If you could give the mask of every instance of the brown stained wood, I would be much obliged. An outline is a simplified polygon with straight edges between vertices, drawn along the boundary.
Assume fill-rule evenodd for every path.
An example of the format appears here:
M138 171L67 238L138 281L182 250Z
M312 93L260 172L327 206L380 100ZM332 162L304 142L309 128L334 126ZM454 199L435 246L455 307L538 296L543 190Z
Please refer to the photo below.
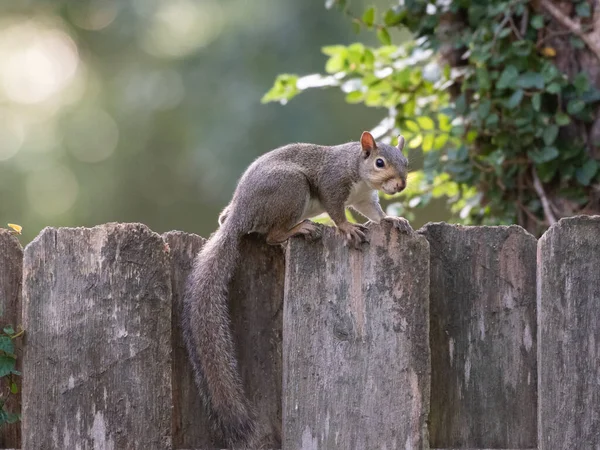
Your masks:
M90 229L78 228L45 229L25 250L23 280L23 318L26 331L23 366L23 449L56 449L83 448L106 449L172 449L171 436L171 286L169 260L165 241L141 224L108 224Z
M18 239L7 230L0 228L0 330L7 326L11 326L16 330L21 324L21 295L23 251ZM21 423L3 425L0 429L0 448L14 447L18 449L21 445ZM7 379L3 377L0 386L0 400L5 401L4 408L8 413L19 413L21 409L21 393L10 394L10 384ZM22 351L21 346L22 339L18 338L14 340L15 352L17 358L16 370L21 370ZM13 376L13 379L21 389L21 377Z
M301 238L293 239L288 247L284 320L284 386L283 408L284 440L282 448L287 450L348 449L428 449L426 423L429 407L430 370L428 305L429 301L429 253L427 240L415 233L409 235L401 234L386 224L369 229L370 244L364 244L362 250L349 249L331 228L325 228L322 240L307 242Z
M539 450L553 450L560 449L583 450L600 448L600 216L562 219L543 235L538 244L538 277L539 375Z
M169 247L170 251L172 291L173 295L172 304L172 346L173 350L172 367L173 413L173 445L174 449L199 448L211 448L210 426L201 396L196 387L193 373L183 339L181 324L181 316L186 279L192 268L195 257L202 247L205 241L202 237L192 234L174 231L163 234L163 238Z
M282 391L282 328L285 268L284 252L282 246L268 246L260 236L248 236L242 241L241 254L241 262L236 271L230 287L230 307L241 372L246 392L258 414L258 422L264 448L280 448L282 415L281 405Z
M440 223L427 225L419 231L429 240L431 259L431 327L432 377L430 429L431 446L439 448L534 448L536 444L536 315L535 297L536 239L519 227L465 227Z

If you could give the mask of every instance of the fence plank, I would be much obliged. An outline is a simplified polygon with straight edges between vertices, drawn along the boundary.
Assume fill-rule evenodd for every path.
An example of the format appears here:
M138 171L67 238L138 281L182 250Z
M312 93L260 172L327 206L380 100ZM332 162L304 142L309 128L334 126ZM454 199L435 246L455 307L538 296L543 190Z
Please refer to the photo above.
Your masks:
M600 449L600 238L600 216L562 219L543 235L538 244L538 267L539 375L539 450L570 449Z
M431 327L432 379L430 426L430 438L433 447L519 448L536 447L536 322L535 289L536 239L519 227L465 227L439 223L426 225L420 232L429 240L431 252Z
M23 252L19 240L7 230L0 228L0 330L9 325L16 329L21 323L21 293ZM0 448L21 447L21 423L7 425L3 425L0 431ZM20 412L21 404L21 393L8 395L9 389L8 383L4 377L0 386L2 401L7 400L3 409L14 414ZM20 338L14 341L17 360L17 370L21 370L22 351ZM15 381L20 389L21 385L20 377L14 377Z
M211 448L210 426L201 397L195 385L193 373L183 339L180 323L186 279L193 266L194 259L206 240L197 235L179 232L169 232L162 235L170 249L172 290L173 295L172 312L172 347L173 351L172 364L173 416L173 445L174 449L195 448Z
M285 258L282 246L269 246L264 242L264 238L256 236L248 236L242 242L241 252L242 261L235 273L230 288L230 308L234 333L245 390L256 410L259 428L262 433L261 442L265 448L280 448L282 415L281 405L282 391L282 331L285 267Z
M249 236L242 241L242 260L235 273L230 288L229 304L240 369L246 392L257 412L259 428L265 448L281 446L281 400L282 356L281 352L284 276L284 254L282 248L265 245L264 238ZM176 331L174 345L174 448L210 448L224 446L210 435L210 427L196 387L194 383L191 369L180 332ZM171 232L163 236L171 249L172 261L174 301L174 329L180 330L178 309L182 299L185 280L191 269L194 257L205 241L200 237L178 232Z
M361 250L348 249L330 227L325 229L322 241L310 243L302 239L293 239L288 247L284 320L284 450L311 449L389 448L416 449L427 448L426 421L429 407L430 361L428 338L429 258L427 241L417 234L403 235L385 224L369 231L370 243Z
M23 449L64 449L73 447L104 449L132 449L171 448L171 285L166 245L160 236L139 224L108 224L90 229L46 229L26 248L24 257L23 316L26 333L23 367L24 377L23 402Z

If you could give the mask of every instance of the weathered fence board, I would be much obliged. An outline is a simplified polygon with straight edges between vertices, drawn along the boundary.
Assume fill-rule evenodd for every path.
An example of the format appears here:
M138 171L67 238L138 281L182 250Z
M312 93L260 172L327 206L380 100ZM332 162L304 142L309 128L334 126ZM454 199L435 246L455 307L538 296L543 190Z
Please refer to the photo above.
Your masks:
M21 292L23 251L17 238L5 229L0 229L0 330L7 326L11 326L15 329L21 322ZM0 448L21 447L21 423L14 424L4 425L0 430ZM21 403L21 393L8 395L9 387L7 381L3 378L0 387L2 401L7 400L3 408L12 413L20 413ZM17 370L21 370L21 339L16 339L15 344L15 350L17 358ZM19 377L15 377L15 381L20 388L21 382ZM9 396L6 400L5 395Z
M165 242L145 226L137 224L109 224L89 229L45 229L25 250L23 280L23 316L26 333L23 370L23 449L66 449L75 447L105 449L171 449L172 396L171 391L171 285L169 263Z
M281 446L281 354L284 272L284 255L281 247L269 246L259 239L248 236L242 243L242 259L230 286L230 309L232 323L245 390L257 412L259 427L262 433L262 441L267 448ZM216 440L211 436L209 423L194 382L191 368L180 331L179 318L185 280L192 267L193 259L205 241L198 236L179 232L172 232L162 235L170 248L172 265L173 297L173 321L174 337L173 348L174 448L206 448L223 447L223 443Z
M431 267L431 312L432 389L431 393L430 436L432 447L451 448L532 448L536 446L536 309L535 305L536 239L519 227L466 227L439 223L426 225L421 231L430 243Z
M172 302L172 343L173 353L172 360L173 418L173 449L208 448L212 447L208 418L202 402L202 398L195 385L193 372L184 343L180 324L183 301L183 296L187 277L192 268L194 259L196 255L204 244L205 240L199 236L180 232L169 232L162 236L169 247L171 260Z
M544 234L538 244L538 284L539 372L539 450L571 449L576 450L600 449L600 216L563 219Z
M230 308L234 333L245 391L256 409L259 429L262 434L261 444L266 448L281 448L281 432L282 412L281 408L282 390L282 330L285 270L285 261L284 252L281 246L268 246L263 239L253 236L248 236L242 242L241 253L242 259L230 286Z
M428 301L429 297L429 257L427 241L421 236L401 234L387 223L369 230L370 243L359 250L346 248L331 228L325 229L322 240L310 243L298 237L290 242L287 255L284 325L284 344L283 449L358 449L387 448L418 449L427 448L426 422L429 406L430 371Z

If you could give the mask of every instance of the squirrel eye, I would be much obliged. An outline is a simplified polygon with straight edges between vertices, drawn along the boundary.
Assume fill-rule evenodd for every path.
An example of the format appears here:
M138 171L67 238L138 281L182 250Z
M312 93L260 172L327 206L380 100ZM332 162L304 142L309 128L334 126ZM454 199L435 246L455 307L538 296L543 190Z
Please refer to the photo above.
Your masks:
M385 166L385 162L380 158L378 158L375 163L377 168L383 168Z

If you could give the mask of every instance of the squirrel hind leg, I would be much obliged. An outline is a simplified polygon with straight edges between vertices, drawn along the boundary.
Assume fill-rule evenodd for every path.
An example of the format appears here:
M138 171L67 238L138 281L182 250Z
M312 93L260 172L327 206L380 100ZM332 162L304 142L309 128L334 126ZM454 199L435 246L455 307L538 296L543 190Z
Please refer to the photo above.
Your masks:
M277 245L286 241L293 236L303 236L310 241L319 238L321 235L321 230L318 225L309 220L305 220L288 229L282 228L273 228L267 235L266 240L269 245Z

